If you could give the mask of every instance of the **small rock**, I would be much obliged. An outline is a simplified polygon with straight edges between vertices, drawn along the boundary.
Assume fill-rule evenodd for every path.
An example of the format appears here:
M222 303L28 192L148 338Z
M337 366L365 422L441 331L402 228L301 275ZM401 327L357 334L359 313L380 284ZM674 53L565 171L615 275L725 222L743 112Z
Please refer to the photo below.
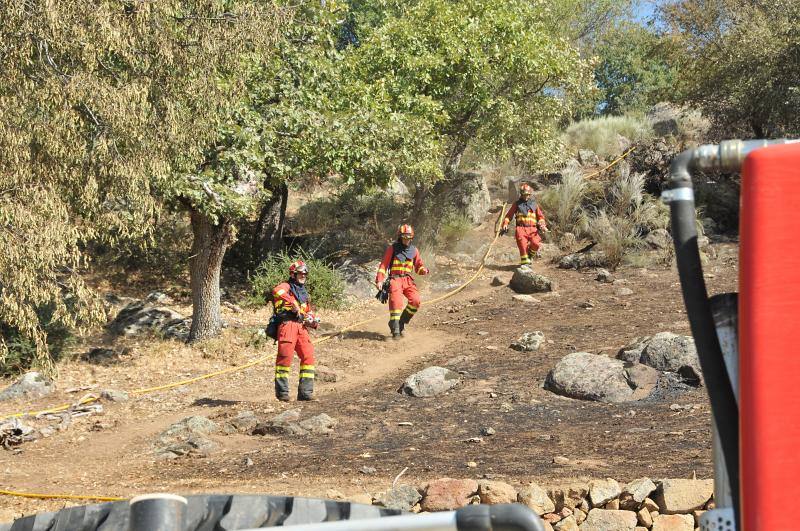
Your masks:
M488 504L494 504L513 503L517 501L517 491L510 485L504 482L496 481L482 480L478 482L478 493L481 503Z
M578 524L574 516L571 515L566 517L562 520L554 525L554 531L579 531Z
M517 500L531 509L541 516L546 513L555 512L555 506L545 490L537 484L533 482L520 489Z
M657 516L653 519L653 523L651 531L694 531L694 517L689 514L662 515Z
M635 292L631 289L626 287L622 287L615 290L615 295L620 296L629 296L633 294Z
M460 378L458 374L446 368L433 366L425 369L408 377L401 387L399 391L407 395L418 397L425 397L436 396L445 392L460 384Z
M359 470L360 473L367 475L375 474L377 472L376 468L367 466L362 466Z
M570 464L571 461L567 458L562 456L556 456L552 459L554 464L565 465Z
M581 525L582 529L594 531L634 531L637 523L637 518L635 513L628 511L598 509L595 508L589 511L587 518Z
M596 280L603 283L610 283L614 282L614 278L612 274L606 269L601 268L597 270Z
M341 380L341 376L339 372L332 369L328 367L321 365L317 365L315 368L315 379L318 381L328 383L333 383L337 382Z
M110 389L106 389L101 392L101 398L112 402L124 402L129 400L129 395L127 392L118 390Z
M476 468L478 465L478 463L474 461L470 461L466 463L466 466L469 468Z
M305 420L298 423L301 428L312 434L330 434L338 424L338 420L329 416L325 412Z
M713 490L713 480L664 479L661 483L656 492L654 500L658 505L661 514L689 513L694 510L701 509L711 497Z
M491 427L484 427L479 431L481 431L481 435L488 436L494 435L497 432Z
M589 500L594 507L600 507L617 498L621 492L621 488L618 482L610 477L604 480L595 480L589 483Z
M637 514L638 523L645 527L649 529L653 524L653 519L648 509L644 507L638 511Z
M521 337L511 344L512 349L524 352L537 351L545 341L544 333L540 331L525 332Z
M496 276L492 278L490 285L495 287L500 286L507 284L508 283L501 278L502 277Z
M515 270L510 283L511 289L517 293L526 294L555 291L556 287L555 282L545 276L534 273L530 267L526 266L521 266Z
M380 494L376 498L377 503L387 508L405 511L409 511L423 498L416 488L409 485L401 484Z
M472 496L476 494L478 490L478 484L475 480L465 479L461 480L448 478L443 478L430 482L425 489L425 494L420 504L423 511L442 511L453 510L468 504Z
M534 304L538 304L542 301L530 295L524 294L517 294L512 296L512 300L518 302Z
M254 465L254 464L253 460L249 457L246 457L244 461L244 465L247 467L250 467Z

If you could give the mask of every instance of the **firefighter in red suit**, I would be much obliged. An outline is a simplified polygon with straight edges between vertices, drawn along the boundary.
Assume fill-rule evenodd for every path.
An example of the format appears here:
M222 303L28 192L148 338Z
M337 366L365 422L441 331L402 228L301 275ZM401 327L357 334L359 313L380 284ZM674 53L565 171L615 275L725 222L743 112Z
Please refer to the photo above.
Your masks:
M275 368L275 391L277 399L283 401L289 401L289 385L288 380L295 351L300 359L300 375L297 400L312 400L315 374L314 349L307 328L317 328L318 322L311 309L309 297L305 284L308 273L308 267L301 259L289 265L289 281L276 285L272 291L275 313L281 321L278 330L278 350Z
M545 217L532 195L533 191L529 184L523 183L520 187L520 198L514 203L506 214L502 224L501 234L506 234L512 217L515 219L515 237L520 255L520 265L530 264L532 258L536 256L542 242L541 233L547 232Z
M422 262L419 251L411 242L414 236L414 231L411 225L403 224L398 228L396 241L387 248L379 267L376 278L376 287L380 290L383 283L387 276L390 280L389 297L388 301L390 314L389 326L392 338L397 339L403 334L405 327L420 307L420 297L411 272L426 276L429 272ZM405 298L408 302L403 308Z

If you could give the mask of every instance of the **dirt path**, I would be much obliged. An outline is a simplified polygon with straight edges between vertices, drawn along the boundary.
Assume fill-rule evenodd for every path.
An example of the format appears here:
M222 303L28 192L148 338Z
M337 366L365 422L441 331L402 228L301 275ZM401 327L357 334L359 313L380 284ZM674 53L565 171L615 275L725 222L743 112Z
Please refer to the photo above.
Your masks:
M271 362L238 373L120 403L106 404L105 414L79 420L59 434L22 446L20 452L0 451L1 488L24 491L128 496L151 491L202 492L250 492L327 496L330 488L348 495L384 490L405 467L404 481L417 484L438 476L499 478L517 485L534 479L548 484L575 477L613 477L622 480L638 477L708 477L712 471L708 403L702 389L661 400L615 405L576 401L556 396L540 388L548 371L564 355L576 351L612 354L636 337L664 331L688 333L674 269L627 268L616 272L623 285L599 284L590 272L565 271L541 261L535 267L558 282L558 291L527 305L512 302L509 288L489 286L493 275L510 278L508 263L516 251L510 238L502 239L485 272L467 290L433 307L424 305L402 341L386 341L385 308L373 301L361 308L379 319L318 346L318 362L340 372L341 381L318 384L319 402L282 404L273 400ZM230 435L213 437L221 448L207 457L185 457L170 461L155 461L151 446L158 433L177 420L195 414L221 421L247 409L267 418L283 410L300 407L304 417L324 412L338 419L339 425L331 436L303 437ZM130 388L246 361L261 354L234 330L226 336L222 355L165 342L161 356L150 353L105 368L77 361L62 368L61 390L85 382ZM418 400L396 393L406 375L435 363L460 371L465 383L442 397ZM732 290L736 283L735 245L721 244L707 269L713 292ZM0 497L0 522L21 514L63 507L66 502ZM549 342L541 351L520 354L508 347L523 331L542 330ZM53 404L54 397L31 404L4 404L3 410ZM471 443L484 426L494 428L496 435ZM354 314L340 314L341 324L356 320ZM258 323L264 316L250 315L240 319ZM568 464L554 465L555 456L567 457ZM671 403L695 407L673 411ZM621 296L620 285L634 293Z

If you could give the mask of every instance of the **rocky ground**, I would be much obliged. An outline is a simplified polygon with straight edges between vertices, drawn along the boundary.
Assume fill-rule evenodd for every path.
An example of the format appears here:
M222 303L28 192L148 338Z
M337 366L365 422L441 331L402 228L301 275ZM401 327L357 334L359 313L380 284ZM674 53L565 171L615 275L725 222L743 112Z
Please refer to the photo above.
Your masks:
M637 338L667 332L689 334L675 267L624 267L597 281L598 271L560 269L550 259L536 262L533 269L555 281L555 290L521 298L508 287L517 253L512 238L501 239L483 271L467 289L433 306L425 303L474 271L471 264L452 262L445 255L436 258L433 278L423 283L423 306L402 341L386 340L386 308L368 299L348 311L321 315L333 328L377 316L374 320L318 345L318 364L327 368L317 387L318 401L310 403L279 403L272 396L272 361L177 388L130 396L108 393L80 416L56 416L24 421L46 436L0 450L1 490L128 497L147 492L253 492L367 500L387 490L400 474L402 484L420 486L442 477L497 480L519 487L530 482L555 486L578 479L611 477L623 484L637 478L709 478L712 474L710 415L705 390L663 373L653 389L634 401L619 402L569 399L544 387L549 373L566 355L577 352L612 357ZM253 328L266 322L267 310L244 311L232 305L223 309L230 324L223 337L192 349L174 339L117 339L112 352L63 364L55 391L41 398L24 396L0 402L0 416L78 401L84 394L148 387L245 364L274 349L253 339ZM705 275L712 293L736 290L737 246L731 243L713 243ZM430 397L400 390L409 376L433 365L451 370L455 386ZM82 502L0 496L0 521ZM525 332L539 347L528 351L518 344ZM485 226L480 236L489 240L491 227ZM186 306L173 308L186 315Z

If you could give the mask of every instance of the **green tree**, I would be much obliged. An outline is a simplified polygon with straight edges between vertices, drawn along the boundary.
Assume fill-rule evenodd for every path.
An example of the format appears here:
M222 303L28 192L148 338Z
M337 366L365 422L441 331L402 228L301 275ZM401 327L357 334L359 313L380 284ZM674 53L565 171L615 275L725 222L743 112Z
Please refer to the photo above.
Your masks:
M665 98L676 81L675 67L670 59L676 54L672 47L672 41L657 34L654 30L633 22L621 22L606 30L598 40L593 50L599 59L595 68L595 79L600 92L601 113L606 114L620 114L630 111L643 111Z
M800 4L793 0L681 0L664 6L662 15L682 51L680 58L679 98L686 103L698 106L719 126L721 134L766 137L800 134L800 117L796 111L800 106Z
M391 107L401 114L417 116L433 126L435 136L442 147L442 153L430 153L427 158L439 157L439 169L428 181L453 175L467 146L488 157L510 158L530 166L552 158L556 151L558 119L568 113L574 97L591 87L589 61L581 59L576 47L554 32L550 11L541 3L504 0L420 0L408 4L385 16L379 26L359 35L360 46L348 48L350 73L348 78L368 80L386 89ZM415 209L420 212L429 190L425 183L416 182Z
M52 371L43 324L36 313L45 308L52 323L72 327L90 324L102 319L102 310L80 277L87 260L86 243L99 240L109 243L146 234L162 201L180 197L214 202L212 184L204 180L197 166L246 92L241 71L269 52L276 31L287 13L258 1L171 0L160 2L105 0L94 2L51 2L35 1L0 3L0 63L4 72L0 91L0 322L36 342L38 365ZM0 358L7 352L5 342L0 342Z

